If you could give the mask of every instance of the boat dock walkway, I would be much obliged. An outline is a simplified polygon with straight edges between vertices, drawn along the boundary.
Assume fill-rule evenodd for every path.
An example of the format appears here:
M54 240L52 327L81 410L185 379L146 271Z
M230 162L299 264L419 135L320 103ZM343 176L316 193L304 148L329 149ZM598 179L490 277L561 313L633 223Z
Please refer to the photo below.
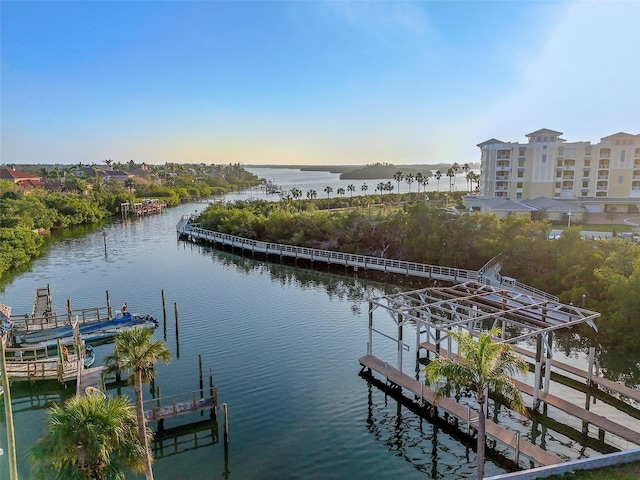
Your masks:
M47 318L51 316L52 312L52 302L50 289L48 284L46 288L39 288L36 290L32 314L32 318Z
M259 241L205 229L190 223L190 217L183 216L178 223L176 228L179 235L191 240L199 240L241 249L253 253L304 260L312 262L323 262L329 265L342 265L347 268L382 271L388 273L412 276L454 283L462 283L472 281L493 286L501 286L508 290L532 295L554 301L558 301L557 297L519 282L509 277L504 277L499 274L501 264L496 259L492 259L479 270L470 270L392 259L362 255Z
M27 381L31 382L39 380L55 380L65 383L76 379L80 362L77 356L73 351L73 345L66 345L69 351L67 359L62 359L56 354L50 353L48 347L34 348L6 348L5 353L6 369L8 378L12 381Z
M603 416L596 414L554 395L543 392L539 392L539 399L548 405L559 409L578 419L593 425L602 431L609 433L630 442L640 446L640 433L622 425L616 423ZM516 379L512 379L517 388L523 393L532 397L534 396L534 387ZM421 342L420 347L432 352L436 352L436 346L428 342ZM449 354L444 348L440 348L440 355L454 359L458 357L456 354ZM584 372L585 377L586 379L586 372Z
M365 355L359 359L359 363L364 367L375 371L384 376L386 380L412 392L421 403L424 401L433 404L467 424L469 428L477 429L477 417L470 418L470 410L465 406L448 397L443 397L435 401L435 392L423 383L403 373L372 355ZM532 461L542 466L562 463L561 458L521 438L515 433L487 418L486 425L486 435L514 449L516 458L521 454L526 456Z
M148 421L159 421L159 429L163 429L163 423L164 419L173 417L185 413L194 412L206 409L211 410L211 416L215 417L217 406L217 389L213 387L209 389L204 389L181 395L173 395L162 397L153 398L145 402L145 416Z
M103 378L103 372L106 367L104 366L99 366L97 367L87 368L80 371L78 376L78 380L76 384L76 394L90 390L93 388L102 391L106 390Z
M590 377L592 383L607 389L611 392L616 393L640 403L640 391L630 388L625 385L594 374ZM576 376L585 380L589 380L589 375L587 371L578 368L556 360L551 358L551 366L557 369ZM535 353L526 349L514 345L514 350L525 358L528 362L533 363L532 361L535 357Z

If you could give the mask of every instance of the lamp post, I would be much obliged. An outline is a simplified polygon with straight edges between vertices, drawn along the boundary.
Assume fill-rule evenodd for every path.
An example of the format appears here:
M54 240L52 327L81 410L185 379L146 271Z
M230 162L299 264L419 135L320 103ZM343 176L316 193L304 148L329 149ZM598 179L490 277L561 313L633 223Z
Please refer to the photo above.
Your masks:
M571 227L571 219L572 213L570 208L567 214L568 220L568 227Z
M582 308L585 308L586 300L586 294L583 294L582 297Z

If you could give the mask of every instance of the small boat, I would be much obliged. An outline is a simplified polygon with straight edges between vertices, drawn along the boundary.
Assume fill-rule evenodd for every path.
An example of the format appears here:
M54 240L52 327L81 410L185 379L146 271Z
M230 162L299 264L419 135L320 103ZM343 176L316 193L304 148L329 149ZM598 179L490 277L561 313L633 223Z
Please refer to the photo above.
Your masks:
M91 345L87 345L85 346L84 357L84 368L90 368L95 362L95 352L92 346Z
M80 334L85 342L93 342L112 338L120 331L139 326L145 328L158 328L158 321L149 315L132 314L128 313L126 317L119 314L108 320L103 320L79 325L78 329ZM57 340L67 343L73 343L73 326L65 325L67 326L58 327L45 330L40 330L27 333L15 338L15 343L23 347L36 346L41 347L51 345L55 345Z

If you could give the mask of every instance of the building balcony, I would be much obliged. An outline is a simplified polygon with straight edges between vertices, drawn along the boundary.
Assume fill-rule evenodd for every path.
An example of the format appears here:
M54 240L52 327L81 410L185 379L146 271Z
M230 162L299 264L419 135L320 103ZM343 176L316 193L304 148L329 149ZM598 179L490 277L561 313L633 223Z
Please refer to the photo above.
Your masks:
M597 180L607 181L609 180L609 176L607 175L598 175Z
M610 167L610 166L609 162L605 163L601 163L598 165L598 169L600 170L609 169Z
M587 177L582 177L582 181L585 182L586 182L590 181L590 177L586 176Z
M499 160L510 160L510 155L508 155L500 154L499 156L498 154L496 158Z
M611 154L606 152L602 152L599 154L599 158L602 159L610 159Z
M596 189L597 192L606 192L608 190L607 186L597 186Z

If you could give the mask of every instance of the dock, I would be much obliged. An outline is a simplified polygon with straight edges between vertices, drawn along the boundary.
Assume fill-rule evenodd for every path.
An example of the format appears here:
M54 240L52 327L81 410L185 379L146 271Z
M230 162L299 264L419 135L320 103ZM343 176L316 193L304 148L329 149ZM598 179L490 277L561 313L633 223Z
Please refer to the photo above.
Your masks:
M78 395L83 392L87 392L87 389L93 388L101 391L105 391L105 385L103 377L103 373L106 367L104 366L99 366L86 369L82 369L79 373L76 385L76 394Z
M374 371L384 376L385 381L389 381L402 388L411 391L420 403L427 402L434 405L460 420L463 424L467 424L467 428L477 430L477 412L474 411L475 419L471 416L469 408L448 397L443 397L435 401L435 392L423 383L403 373L374 356L369 354L360 358L359 362L363 367ZM514 449L516 459L520 453L534 462L541 466L563 463L561 458L521 438L515 433L487 418L486 423L486 435Z
M69 351L68 360L61 359L58 353L52 349L47 347L31 348L6 348L5 353L6 369L8 378L12 381L17 382L31 382L43 380L55 380L65 383L76 379L78 371L78 366L82 363L76 354L73 344L65 344Z
M208 409L210 413L211 418L215 418L217 409L217 390L214 386L209 389L196 390L186 394L168 396L155 398L145 401L145 418L149 421L158 421L158 430L162 431L164 428L164 420L182 414Z
M562 411L578 419L593 425L597 427L601 432L606 432L640 446L640 433L629 428L614 422L601 415L596 414L554 395L544 392L539 392L539 400ZM515 386L524 394L534 398L534 387L516 379L512 379ZM419 345L430 352L436 352L436 347L433 343L424 342ZM457 358L457 354L449 353L443 348L440 348L440 355L454 359ZM586 378L586 371L581 373ZM519 348L515 351L519 352L523 349ZM572 370L579 370L572 366ZM560 364L566 367L569 365Z

